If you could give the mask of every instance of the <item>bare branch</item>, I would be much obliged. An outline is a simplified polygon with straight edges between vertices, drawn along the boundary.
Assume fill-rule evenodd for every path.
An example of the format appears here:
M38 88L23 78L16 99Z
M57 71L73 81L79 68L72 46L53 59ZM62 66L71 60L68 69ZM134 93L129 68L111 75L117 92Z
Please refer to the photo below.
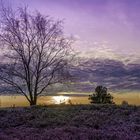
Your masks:
M5 54L6 61L2 64L1 68L0 73L1 74L0 79L11 85L24 95L31 104L31 105L36 104L37 98L38 95L42 94L48 86L54 83L60 82L63 78L62 72L64 68L70 61L73 57L71 47L71 40L65 38L63 33L62 26L62 21L56 21L52 20L49 16L42 16L39 12L34 15L29 14L27 8L18 8L18 12L11 9L9 10L3 7L2 14L2 24L0 30L0 40L3 45L8 51L6 55ZM60 73L61 70L61 75Z

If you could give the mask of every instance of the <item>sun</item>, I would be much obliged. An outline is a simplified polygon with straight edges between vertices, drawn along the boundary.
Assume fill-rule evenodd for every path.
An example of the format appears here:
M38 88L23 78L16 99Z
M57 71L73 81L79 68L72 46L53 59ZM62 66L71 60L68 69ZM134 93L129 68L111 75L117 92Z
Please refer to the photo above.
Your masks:
M62 96L54 96L53 98L55 102L55 104L58 104L67 103L70 97L64 96L60 95Z

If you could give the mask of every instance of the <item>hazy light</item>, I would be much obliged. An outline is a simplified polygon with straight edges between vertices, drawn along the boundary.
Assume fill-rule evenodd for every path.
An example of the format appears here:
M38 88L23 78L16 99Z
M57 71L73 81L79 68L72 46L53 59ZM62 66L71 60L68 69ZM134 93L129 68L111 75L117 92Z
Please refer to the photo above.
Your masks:
M55 104L58 104L67 103L70 98L71 97L63 96L53 96L53 98L55 102Z

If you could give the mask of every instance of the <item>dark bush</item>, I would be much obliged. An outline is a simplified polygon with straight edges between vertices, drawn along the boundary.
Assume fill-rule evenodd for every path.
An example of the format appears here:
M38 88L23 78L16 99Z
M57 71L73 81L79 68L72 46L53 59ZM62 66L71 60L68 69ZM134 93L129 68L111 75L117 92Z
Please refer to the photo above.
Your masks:
M114 104L113 99L114 98L110 95L111 94L107 92L107 88L102 86L97 86L95 89L95 93L94 93L91 95L89 95L89 100L91 100L91 103L104 104Z

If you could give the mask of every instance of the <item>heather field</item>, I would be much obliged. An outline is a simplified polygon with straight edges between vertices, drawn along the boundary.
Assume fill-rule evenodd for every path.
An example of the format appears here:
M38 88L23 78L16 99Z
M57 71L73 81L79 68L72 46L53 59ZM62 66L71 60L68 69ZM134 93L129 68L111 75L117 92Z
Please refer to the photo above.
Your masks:
M56 106L40 106L21 108L0 108L0 140L140 140L140 106L130 106L126 105L122 106L114 105L60 105Z

